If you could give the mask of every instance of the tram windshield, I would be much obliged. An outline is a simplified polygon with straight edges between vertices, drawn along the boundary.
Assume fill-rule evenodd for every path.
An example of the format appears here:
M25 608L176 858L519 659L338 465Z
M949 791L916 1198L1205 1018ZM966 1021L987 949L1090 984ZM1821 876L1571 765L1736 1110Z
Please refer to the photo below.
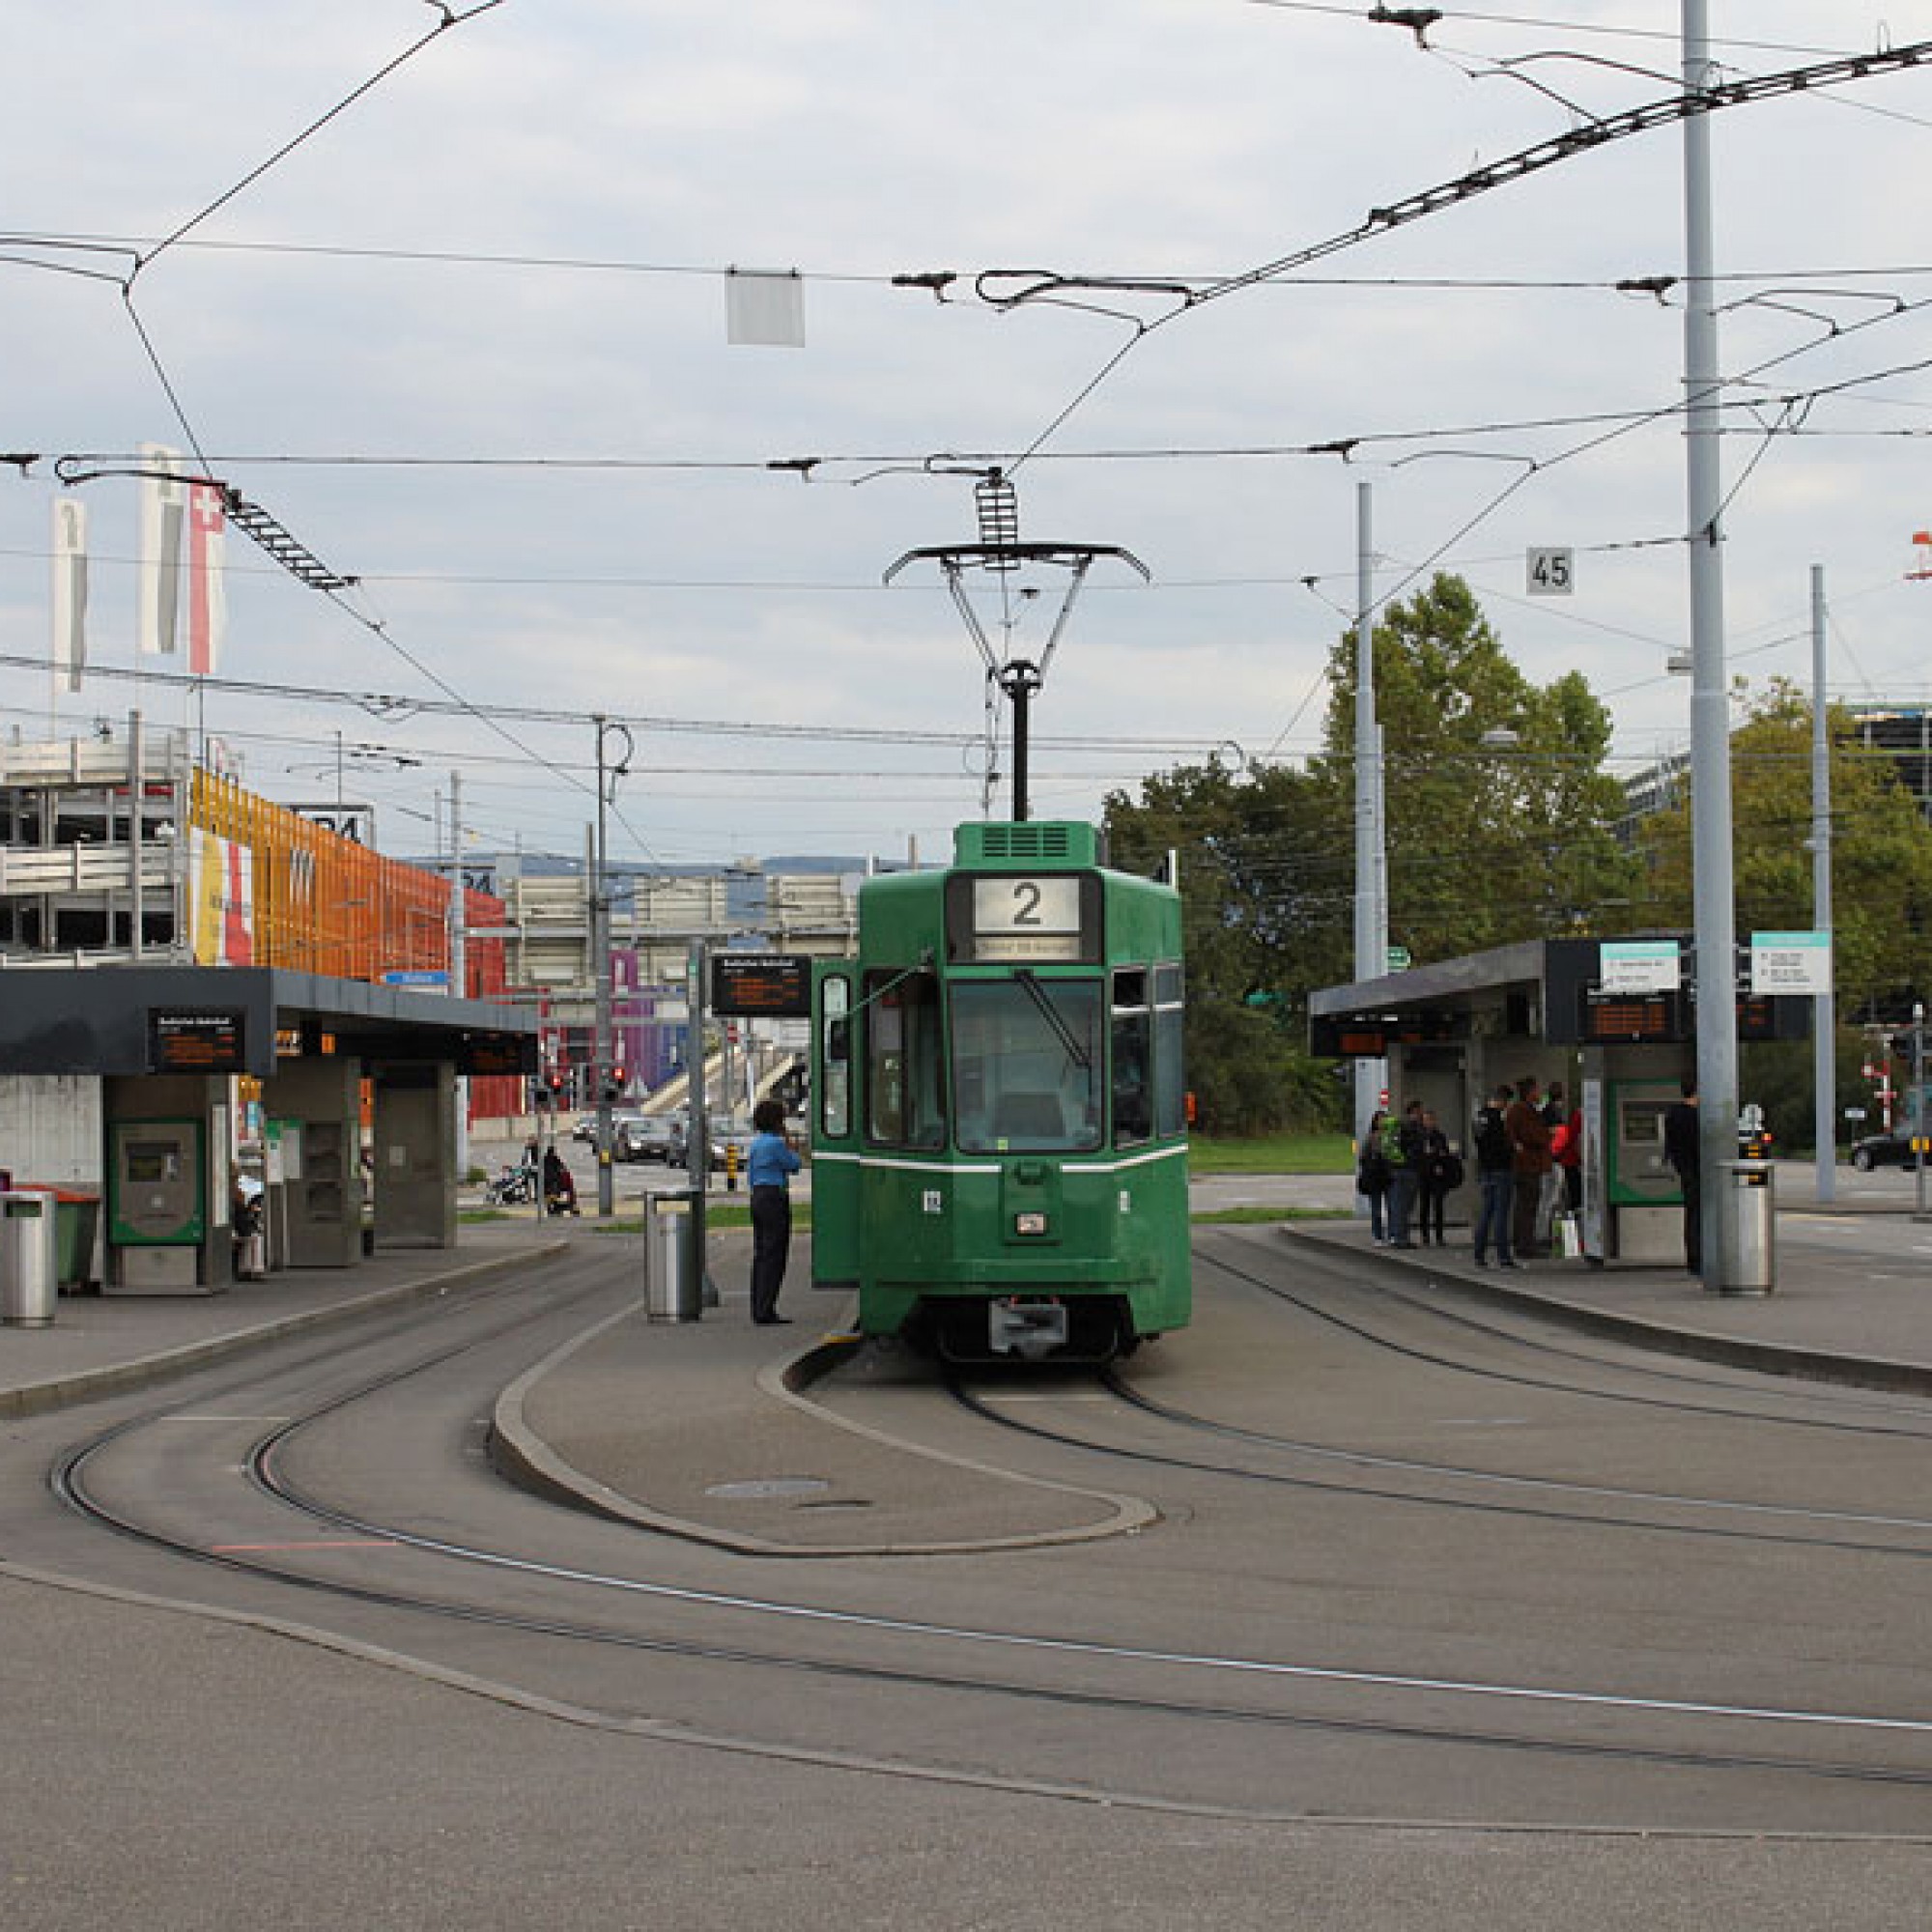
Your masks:
M964 1152L1090 1151L1101 1145L1104 1057L1102 985L1097 980L1044 980L1023 969L1009 980L955 982L952 988L952 1060L957 1144Z

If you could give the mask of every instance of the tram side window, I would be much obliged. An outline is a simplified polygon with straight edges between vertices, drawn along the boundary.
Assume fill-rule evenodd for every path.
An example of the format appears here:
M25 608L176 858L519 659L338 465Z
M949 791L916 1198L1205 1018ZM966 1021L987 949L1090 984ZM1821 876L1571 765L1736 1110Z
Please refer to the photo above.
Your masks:
M850 981L842 976L828 976L822 985L820 1005L821 1045L821 1090L819 1095L821 1130L829 1139L843 1139L851 1132L851 1060Z
M1151 1136L1153 1121L1152 1025L1148 969L1137 967L1114 971L1111 1001L1113 1127L1116 1144L1126 1145L1144 1142Z
M867 1077L866 1090L867 1139L882 1145L924 1150L941 1148L945 1139L942 1034L937 981L933 975L880 972L867 975Z
M1161 1138L1178 1137L1186 1130L1185 1075L1183 1046L1184 987L1181 965L1174 963L1155 966L1152 973L1154 1039L1154 1132Z

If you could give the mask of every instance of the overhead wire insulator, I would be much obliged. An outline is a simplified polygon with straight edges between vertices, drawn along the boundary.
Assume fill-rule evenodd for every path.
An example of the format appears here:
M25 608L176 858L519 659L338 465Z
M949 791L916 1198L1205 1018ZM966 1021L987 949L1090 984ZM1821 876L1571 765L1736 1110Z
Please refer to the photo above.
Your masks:
M974 488L981 544L991 553L982 559L984 569L997 572L1010 572L1019 568L1021 560L1016 554L1019 538L1016 490L1009 477L1000 469L993 469Z

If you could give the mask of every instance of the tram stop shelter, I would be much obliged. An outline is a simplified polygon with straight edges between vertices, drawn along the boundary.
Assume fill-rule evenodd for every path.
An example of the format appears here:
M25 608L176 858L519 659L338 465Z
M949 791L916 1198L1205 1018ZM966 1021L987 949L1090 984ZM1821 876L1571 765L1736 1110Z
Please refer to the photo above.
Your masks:
M1695 1004L1688 966L1674 986L1639 991L1617 990L1603 958L1605 947L1630 948L1632 941L1568 938L1527 941L1312 992L1309 1003L1311 1050L1321 1056L1387 1062L1388 1105L1399 1111L1414 1098L1435 1112L1452 1145L1465 1155L1465 1183L1447 1203L1451 1216L1472 1220L1476 1187L1471 1142L1473 1115L1499 1084L1533 1076L1544 1089L1560 1080L1582 1117L1582 1250L1588 1260L1666 1263L1681 1257L1682 1193L1663 1156L1662 1118L1694 1069ZM1740 1040L1799 1039L1808 1036L1809 1000L1739 993ZM1642 942L1688 957L1689 942L1681 939Z
M505 1006L280 968L107 965L0 972L0 1163L20 1182L44 1180L93 1191L103 1212L100 1286L109 1293L207 1293L231 1278L233 1200L259 1179L270 1266L354 1266L371 1247L450 1248L456 1244L457 1080L467 1074L526 1074L537 1068L537 1016ZM259 1153L236 1119L238 1075L260 1081L262 1138ZM362 1082L372 1089L365 1153Z

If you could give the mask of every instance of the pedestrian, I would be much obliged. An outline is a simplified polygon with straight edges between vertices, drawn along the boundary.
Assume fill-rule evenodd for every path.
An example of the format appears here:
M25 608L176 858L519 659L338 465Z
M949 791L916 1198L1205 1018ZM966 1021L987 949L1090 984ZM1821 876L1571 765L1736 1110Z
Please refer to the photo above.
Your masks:
M1666 1111L1662 1122L1664 1159L1678 1174L1683 1201L1683 1238L1687 1271L1701 1277L1701 1124L1696 1078L1687 1076L1680 1084L1681 1098Z
M1514 1193L1514 1151L1504 1116L1516 1096L1508 1083L1499 1085L1490 1102L1480 1109L1472 1125L1471 1143L1475 1156L1480 1199L1473 1244L1476 1266L1487 1266L1492 1246L1497 1266L1515 1268L1511 1227Z
M261 1279L267 1276L263 1205L264 1184L248 1177L237 1177L231 1198L231 1228L233 1239L233 1273L237 1279Z
M1425 1145L1421 1101L1410 1100L1399 1121L1385 1121L1381 1146L1390 1170L1389 1197L1388 1244L1392 1250L1412 1250L1417 1244L1411 1237L1413 1215L1421 1185Z
M1552 1138L1552 1157L1563 1174L1564 1191L1562 1210L1580 1222L1582 1203L1582 1173L1583 1126L1580 1109L1573 1105L1561 1127Z
M1423 1148L1419 1200L1419 1236L1423 1244L1446 1245L1445 1208L1447 1196L1463 1182L1463 1169L1434 1111L1424 1108L1421 1114Z
M545 1207L549 1214L577 1216L581 1213L573 1176L554 1144L542 1156L542 1188Z
M1503 1116L1513 1148L1513 1197L1512 1235L1515 1257L1519 1262L1538 1256L1537 1220L1544 1181L1552 1165L1549 1150L1550 1130L1544 1122L1539 1104L1539 1084L1534 1076L1524 1076L1517 1082L1517 1096Z
M1387 1117L1379 1109L1373 1112L1368 1127L1359 1144L1356 1176L1356 1192L1368 1201L1374 1245L1385 1245L1387 1240L1386 1207L1391 1173L1382 1151L1382 1130Z
M768 1098L756 1104L753 1117L754 1135L748 1153L747 1169L753 1245L751 1278L752 1321L760 1325L783 1325L789 1319L778 1314L778 1301L787 1262L791 1226L788 1178L801 1170L801 1160L785 1133L783 1106L776 1099Z
M1559 1141L1566 1139L1568 1113L1563 1083L1552 1080L1539 1113L1549 1135L1550 1165L1542 1177L1536 1215L1536 1245L1540 1254L1555 1253L1554 1224L1566 1202L1566 1179L1559 1160Z

